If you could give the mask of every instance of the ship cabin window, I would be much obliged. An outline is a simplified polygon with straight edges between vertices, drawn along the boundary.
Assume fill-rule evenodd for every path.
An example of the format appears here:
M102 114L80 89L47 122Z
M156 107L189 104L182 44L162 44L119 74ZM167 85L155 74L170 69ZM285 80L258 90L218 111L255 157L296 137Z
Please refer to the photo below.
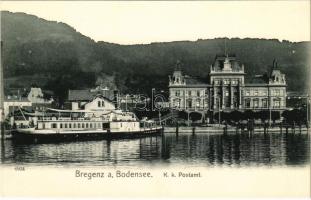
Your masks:
M56 123L52 123L52 128L57 128L57 124Z
M109 129L110 127L109 123L103 123L103 129Z
M61 128L63 128L63 124L61 122L60 127Z
M88 128L88 123L86 123L86 128Z

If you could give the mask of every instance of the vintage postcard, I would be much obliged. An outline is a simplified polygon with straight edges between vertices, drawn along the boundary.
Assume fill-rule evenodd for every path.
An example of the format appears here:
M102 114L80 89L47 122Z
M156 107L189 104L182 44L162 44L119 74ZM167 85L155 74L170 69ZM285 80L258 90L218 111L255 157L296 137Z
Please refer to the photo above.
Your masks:
M310 1L296 1L1 1L0 120L1 124L0 167L0 197L142 197L187 197L310 197L310 105L311 50L310 45Z

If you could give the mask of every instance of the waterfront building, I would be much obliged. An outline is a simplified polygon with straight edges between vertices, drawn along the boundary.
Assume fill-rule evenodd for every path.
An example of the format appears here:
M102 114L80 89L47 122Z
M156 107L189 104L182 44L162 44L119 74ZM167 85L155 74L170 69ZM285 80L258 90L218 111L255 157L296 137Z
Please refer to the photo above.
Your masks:
M68 99L67 103L68 105L68 109L76 110L80 109L84 106L90 102L99 95L100 95L107 100L108 100L111 102L113 102L114 98L114 91L107 88L96 87L95 89L91 89L73 90L69 90L68 93Z
M268 110L279 111L281 112L286 109L286 83L285 76L277 67L277 63L273 61L273 66L271 70L263 75L253 77L251 82L245 83L245 66L237 60L236 55L216 55L214 62L210 67L209 78L206 80L202 80L196 79L187 75L183 74L179 63L177 64L172 76L169 76L169 102L170 108L185 111L189 113L194 112L201 113L203 117L208 114L223 111L229 111L238 110L242 111L249 110Z
M32 101L31 103L27 98L23 97L17 97L19 98L13 97L6 97L4 100L4 118L7 119L8 119L8 116L13 115L14 112L19 110L20 109L31 109L32 105Z
M34 111L38 111L39 112L44 111L48 108L52 107L52 103L54 102L54 99L51 97L52 95L50 91L43 91L41 88L37 87L31 87L28 93L27 98L31 103L32 101L32 106ZM48 96L50 97L47 97Z
M68 95L67 108L70 109L76 110L77 109L81 109L81 107L92 101L96 96L100 95L106 99L108 101L113 103L115 107L117 107L123 110L128 110L132 108L137 104L142 103L144 103L142 99L141 95L129 94L122 94L124 95L119 94L117 90L111 90L106 87L98 86L94 89L72 90L68 90Z
M36 87L32 87L29 92L27 96L28 100L32 102L34 104L50 104L54 101L53 100L52 98L46 98L44 94L44 93L41 88Z

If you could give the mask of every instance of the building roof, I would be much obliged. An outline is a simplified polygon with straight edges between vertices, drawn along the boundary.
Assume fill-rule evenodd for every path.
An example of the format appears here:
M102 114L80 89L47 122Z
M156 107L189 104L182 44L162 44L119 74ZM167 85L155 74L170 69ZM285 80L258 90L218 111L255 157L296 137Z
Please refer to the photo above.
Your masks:
M185 79L186 85L202 84L206 84L208 83L196 77L185 76Z
M101 95L107 99L110 100L114 99L113 98L113 91L110 90L106 91L92 91L88 89L83 89L85 90L69 90L68 93L68 101L90 101L96 96L100 94Z
M89 100L93 99L93 95L90 90L69 90L68 95L68 100L71 101L91 101Z
M217 54L214 61L213 66L213 67L215 71L221 71L224 67L224 62L226 58L228 58L231 65L232 71L240 71L242 68L240 63L237 59L235 55L236 54L230 54L226 55L222 54Z
M268 78L266 74L262 75L257 75L250 78L247 82L247 83L252 84L267 84L268 82Z

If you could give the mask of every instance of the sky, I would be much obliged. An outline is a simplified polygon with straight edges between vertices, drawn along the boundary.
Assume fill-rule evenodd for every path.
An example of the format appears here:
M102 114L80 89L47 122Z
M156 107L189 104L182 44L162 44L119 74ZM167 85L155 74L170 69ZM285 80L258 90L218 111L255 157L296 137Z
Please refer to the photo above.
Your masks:
M310 41L310 1L194 1L169 1L171 2L157 1L148 2L140 1L136 2L132 1L104 1L69 1L65 2L57 1L49 1L45 2L37 1L33 1L29 2L25 1L1 1L0 5L1 10L6 10L14 12L23 12L34 15L47 20L63 22L73 27L79 32L97 41L103 41L122 44L143 44L154 42L160 42L186 40L209 39L217 37L225 37L232 38L236 37L243 38L247 37L254 38L263 38L296 41Z

